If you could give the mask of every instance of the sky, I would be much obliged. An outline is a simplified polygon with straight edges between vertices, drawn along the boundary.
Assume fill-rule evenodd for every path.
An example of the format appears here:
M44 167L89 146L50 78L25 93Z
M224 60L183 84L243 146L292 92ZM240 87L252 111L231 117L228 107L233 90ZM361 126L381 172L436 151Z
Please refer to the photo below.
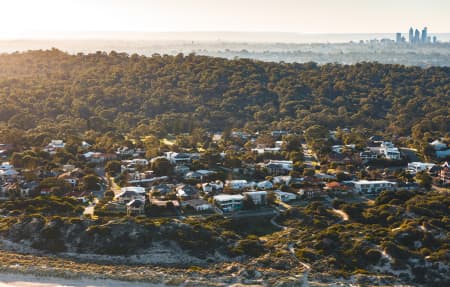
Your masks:
M50 33L119 31L160 32L225 31L248 32L334 33L382 33L407 32L410 26L421 28L426 25L432 33L443 33L450 32L450 0L323 0L155 0L0 0L0 37L27 37Z

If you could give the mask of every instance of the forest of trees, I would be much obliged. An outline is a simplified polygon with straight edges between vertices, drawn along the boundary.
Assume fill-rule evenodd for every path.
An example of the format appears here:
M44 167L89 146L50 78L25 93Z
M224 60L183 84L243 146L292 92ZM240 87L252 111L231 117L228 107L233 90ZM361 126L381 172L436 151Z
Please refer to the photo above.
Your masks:
M51 138L73 135L99 135L103 134L140 136L153 134L160 137L170 133L178 134L201 129L212 131L221 131L233 128L247 128L254 131L265 129L285 129L293 131L302 131L313 125L319 125L329 129L339 127L359 128L390 135L409 136L418 141L430 140L434 137L448 135L450 128L449 106L450 98L450 68L442 67L424 68L372 63L363 63L352 65L306 63L302 64L273 63L242 59L232 60L192 55L169 56L156 54L150 57L115 52L71 55L54 49L46 51L35 51L0 55L0 138L5 142L26 142L40 145Z

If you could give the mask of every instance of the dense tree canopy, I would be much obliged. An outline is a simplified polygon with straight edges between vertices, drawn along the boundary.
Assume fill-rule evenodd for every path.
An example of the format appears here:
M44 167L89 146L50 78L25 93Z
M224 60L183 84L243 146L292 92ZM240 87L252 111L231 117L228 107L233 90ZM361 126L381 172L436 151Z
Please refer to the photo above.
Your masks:
M450 69L433 67L428 69L373 63L350 65L307 63L303 64L269 63L245 59L231 60L192 55L163 56L157 54L150 57L113 52L103 53L70 55L55 49L47 51L36 51L0 55L0 133L4 139L18 140L25 136L39 144L50 137L89 132L142 135L193 132L197 128L215 131L232 128L304 130L316 124L326 128L347 127L366 128L398 135L411 135L415 138L420 139L448 133L450 129L449 107L450 97Z

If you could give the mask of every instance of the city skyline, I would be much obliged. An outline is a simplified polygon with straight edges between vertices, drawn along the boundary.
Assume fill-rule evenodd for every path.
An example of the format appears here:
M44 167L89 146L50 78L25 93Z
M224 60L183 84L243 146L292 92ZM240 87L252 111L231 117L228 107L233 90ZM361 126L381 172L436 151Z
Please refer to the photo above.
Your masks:
M235 0L223 1L189 0L183 1L167 0L163 1L157 0L144 1L140 0L123 1L119 0L98 0L94 1L52 0L35 1L25 0L3 1L1 6L3 14L0 20L0 38L28 37L42 34L82 32L89 33L103 31L170 32L222 31L243 32L280 32L314 34L383 33L393 33L404 30L411 26L421 27L427 26L436 33L449 33L450 21L446 13L450 10L450 2L441 0L431 0L426 3L416 0L410 1L400 0L395 2L382 0L376 2L351 0L335 1L328 0L306 1L299 0L261 1L252 0L240 1Z

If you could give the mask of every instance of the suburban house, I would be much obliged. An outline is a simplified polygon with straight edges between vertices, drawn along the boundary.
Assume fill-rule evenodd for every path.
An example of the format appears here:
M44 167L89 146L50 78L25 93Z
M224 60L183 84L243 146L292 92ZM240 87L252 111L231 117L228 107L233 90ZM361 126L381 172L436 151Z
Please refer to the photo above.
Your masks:
M151 193L158 193L161 195L165 195L173 191L174 190L173 185L165 184L156 184L158 185L153 185L151 188Z
M92 151L83 154L83 155L86 160L92 163L103 163L110 160L114 160L117 159L117 155L112 153L106 154L108 153L96 152L90 152Z
M401 156L400 152L397 147L395 147L393 143L389 142L383 142L380 147L380 150L386 159L394 160L398 160L402 157Z
M361 160L370 160L377 159L378 157L377 153L374 152L370 150L366 150L361 152L360 153L359 155Z
M183 201L193 199L197 199L199 196L198 191L199 193L198 189L191 185L180 185L176 187L176 193L178 198Z
M300 189L299 188L298 194L307 198L312 198L319 197L325 195L325 194L322 189L319 185L311 185L309 186L305 186Z
M203 180L209 176L213 175L215 173L214 171L204 170L199 170L195 171L191 171L186 173L184 177L185 179L198 180Z
M8 162L3 162L0 166L0 170L9 170L14 168L15 167Z
M177 165L176 167L175 165L174 171L177 175L181 175L183 176L189 172L190 170L190 168L184 165Z
M272 189L273 187L273 186L272 182L268 181L261 181L263 182L258 182L256 185L257 189L262 190Z
M414 182L414 183L411 182L405 183L402 182L397 184L396 189L398 191L404 190L409 191L416 191L420 189L420 185Z
M248 184L247 180L226 180L225 183L225 187L232 190L242 190L246 188L248 188L249 184Z
M6 181L9 180L13 179L17 177L18 173L14 168L15 167L8 162L3 162L0 166L0 177Z
M275 184L279 184L279 185L283 184L288 185L290 184L292 180L292 176L275 176L277 177L273 177L272 182Z
M118 156L122 158L129 157L136 157L141 156L145 154L145 150L141 148L135 148L137 149L126 147L128 146L118 147L115 153Z
M203 183L202 185L202 189L205 193L209 193L221 190L223 190L224 185L222 184L224 183L218 180L217 181L208 183Z
M356 192L363 193L378 193L385 190L394 190L396 186L396 184L397 183L388 181L382 180L371 181L369 180L361 180L357 181L351 181L354 185L354 189Z
M165 156L171 163L175 165L184 164L190 164L193 158L194 159L199 158L199 155L197 154L180 153L174 152L167 152L166 151Z
M351 149L354 150L356 146L354 145L356 144L350 144L348 145L333 145L332 147L332 151L336 153L342 153L347 147L347 149Z
M132 159L129 163L135 166L147 166L149 163L147 159L137 158L136 159Z
M224 194L220 194L213 197L215 204L224 212L230 212L237 211L241 209L242 209L243 204L244 196L243 196L239 194L233 195Z
M151 198L149 201L152 206L156 206L162 208L166 208L171 206L175 208L177 208L181 205L180 204L178 200L162 200L155 198Z
M434 150L438 151L447 149L447 144L446 144L443 142L439 140L436 140L430 143L430 144L433 148Z
M205 200L201 199L191 199L193 200L189 200L182 202L181 206L188 206L192 207L195 211L200 212L208 211L213 209L213 206Z
M282 202L289 202L293 200L297 199L297 195L292 193L280 191L281 190L277 190L273 193L275 193L275 197L278 198L276 199Z
M271 136L274 137L278 138L283 136L288 135L288 132L283 130L276 130L271 132Z
M413 162L409 163L408 164L407 171L412 172L410 173L415 173L423 171L428 171L436 165L432 163Z
M442 184L446 185L450 184L450 167L448 162L445 162L442 166L442 168L439 173L439 177Z
M248 198L252 200L252 202L256 205L266 205L267 203L267 191L251 191L247 192L244 192L243 195Z
M132 178L128 180L128 183L131 184L142 186L151 186L154 184L159 184L168 180L168 177L166 176L156 177L152 176L142 176L142 174L146 175L144 174L146 173L137 173L137 176L136 174L134 175L138 177L136 178Z
M145 201L140 200L138 199L134 199L126 204L127 211L127 215L131 216L132 215L139 215L144 214L145 208Z
M349 191L352 189L351 186L350 186L346 184L334 181L327 183L324 188L326 191L334 193L344 193Z
M267 169L268 173L275 176L283 175L287 175L293 168L293 161L281 160L271 160L267 163L262 165L263 167Z
M231 133L231 137L238 138L245 140L247 140L251 135L245 132L241 131L232 131Z
M24 182L20 184L20 190L21 196L29 196L37 190L39 186L39 182L35 181L32 181L28 182Z
M65 146L65 144L63 140L51 140L51 142L42 150L51 154L54 154L58 148L59 149L66 147Z
M280 147L267 147L263 148L255 148L251 149L251 151L258 154L271 153L278 153L282 150L281 149Z
M140 200L145 202L145 188L141 187L123 187L118 195L115 196L115 198L118 202L122 204L126 204L132 201L133 200Z
M73 176L71 172L65 172L67 173L60 174L58 177L58 179L62 179L69 183L73 186L76 186L78 182L78 177L74 176Z
M88 143L89 142L83 141L81 142L81 146L83 149L87 149L91 147L93 145Z

